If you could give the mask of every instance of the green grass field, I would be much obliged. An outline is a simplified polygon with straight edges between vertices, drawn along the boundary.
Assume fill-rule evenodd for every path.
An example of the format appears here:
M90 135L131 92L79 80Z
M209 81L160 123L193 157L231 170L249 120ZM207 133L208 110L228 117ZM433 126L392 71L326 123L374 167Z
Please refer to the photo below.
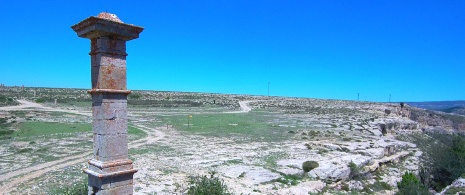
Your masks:
M209 136L218 136L222 137L237 136L241 136L250 140L273 141L281 141L289 138L288 132L288 128L284 127L280 127L272 123L274 116L273 114L269 114L258 112L251 112L247 113L238 113L234 114L230 113L212 114L202 114L192 115L192 118L188 118L188 115L159 117L166 123L172 125L177 129L186 132L199 134Z
M20 136L24 137L37 136L57 134L63 134L83 132L91 132L92 128L92 124L80 123L65 123L45 122L26 122L21 124L21 127L19 131L15 131L12 136Z
M45 122L26 122L21 124L20 130L13 133L13 136L20 137L42 136L45 135L66 134L75 133L88 132L92 132L92 124L88 123L67 123ZM138 137L143 137L147 134L145 132L132 126L128 126L128 134L137 136Z

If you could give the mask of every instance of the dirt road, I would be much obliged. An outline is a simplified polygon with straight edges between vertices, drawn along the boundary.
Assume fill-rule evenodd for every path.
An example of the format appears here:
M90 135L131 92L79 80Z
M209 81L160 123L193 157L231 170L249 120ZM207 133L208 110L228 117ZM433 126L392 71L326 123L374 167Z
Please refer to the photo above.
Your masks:
M257 102L255 101L239 101L239 104L241 109L240 111L236 111L226 112L224 113L246 113L251 111L252 110L250 106L249 107L249 103L253 102Z
M24 100L17 100L17 101L22 104L16 106L2 107L0 107L0 111L8 111L27 110L39 110L51 112L62 112L74 114L89 116L92 116L92 113L90 111L72 110L63 109L57 108L47 107L43 105L36 103Z

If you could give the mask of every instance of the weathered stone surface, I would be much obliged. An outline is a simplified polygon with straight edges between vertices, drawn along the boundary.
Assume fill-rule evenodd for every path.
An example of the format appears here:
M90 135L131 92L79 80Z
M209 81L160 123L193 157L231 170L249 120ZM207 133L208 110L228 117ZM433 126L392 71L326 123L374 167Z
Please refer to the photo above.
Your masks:
M87 38L92 39L98 37L107 36L111 35L115 38L127 41L130 40L135 39L139 37L139 33L142 32L143 28L137 26L126 24L120 22L116 22L102 18L92 16L71 27L75 31L76 31L79 37Z
M341 164L335 163L331 161L321 161L323 162L319 162L319 167L316 168L307 173L312 178L318 178L327 181L333 182L347 179L349 176L350 172L350 168L345 164Z
M302 195L307 195L311 193L316 193L320 191L327 185L323 182L319 181L306 181L301 183L300 183L295 186L291 186L291 187L287 189L283 189L279 190L277 194L283 194Z
M122 103L127 104L127 94L115 93L95 93L93 94L92 95L92 105L95 106L102 105L99 103L105 103L103 102L112 103Z
M95 87L92 88L102 89L106 89L125 90L126 88L126 68L121 67L109 66L100 66L99 68L99 72L97 82Z
M117 118L113 120L99 119L94 119L93 122L93 132L99 134L122 134L127 133L127 119L123 119Z
M261 167L251 166L247 166L235 165L233 166L229 166L219 171L223 173L224 173L225 176L234 178L241 177L248 183L251 184L258 184L267 182L272 181L281 177L281 175L277 173L275 173L267 169Z
M110 160L128 159L127 158L128 151L127 140L127 134L109 134L103 135L94 133L93 138L94 136L94 156L99 160L104 162Z
M122 186L114 188L106 189L108 190L102 190L96 193L96 195L129 195L133 194L133 185L125 185L127 186Z
M132 161L128 159L116 161L104 162L98 161L94 159L93 159L89 161L89 169L97 173L102 174L110 173L119 172L127 170L132 170L133 168Z
M107 66L122 67L122 68L126 67L126 56L124 55L118 55L118 56L106 54L99 54L95 56L97 62L95 63L99 62L98 66Z
M89 186L93 186L94 187L89 190L100 192L108 192L112 189L126 189L129 185L131 188L129 193L125 190L122 191L126 192L121 194L123 194L132 194L133 178L133 174L123 174L125 175L120 175L100 178L100 177L89 175L88 184ZM120 194L118 191L112 191L114 193Z
M100 103L97 103L93 104L92 110L94 119L107 120L123 119L127 120L127 106L126 102L104 102Z

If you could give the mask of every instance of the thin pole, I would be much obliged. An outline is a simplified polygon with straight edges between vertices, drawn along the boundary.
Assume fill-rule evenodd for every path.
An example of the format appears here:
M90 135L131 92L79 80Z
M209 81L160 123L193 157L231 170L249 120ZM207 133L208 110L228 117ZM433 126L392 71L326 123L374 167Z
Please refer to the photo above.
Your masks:
M269 92L270 82L268 82L268 98L269 96Z

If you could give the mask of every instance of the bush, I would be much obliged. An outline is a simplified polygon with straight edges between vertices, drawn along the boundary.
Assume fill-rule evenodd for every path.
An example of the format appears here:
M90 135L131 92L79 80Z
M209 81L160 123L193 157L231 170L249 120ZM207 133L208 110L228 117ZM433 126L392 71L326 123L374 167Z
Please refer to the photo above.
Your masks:
M318 167L319 167L319 166L318 162L314 161L305 161L302 165L302 170L303 168L304 172L308 172Z
M39 98L34 101L37 103L45 103L46 101L46 100L42 98Z
M360 169L356 164L351 161L348 165L348 166L350 169L349 179L360 179Z
M383 135L386 135L387 133L386 124L380 124L380 128Z
M51 194L70 195L87 195L88 193L88 186L87 179L82 179L81 181L77 181L76 183L66 187L57 189L50 189L50 191L46 194Z
M211 172L210 177L206 176L193 176L189 178L189 182L190 186L187 193L189 195L227 195L231 194L228 191L226 186L222 180L214 176L215 172Z
M391 114L391 110L387 109L385 109L385 113L386 115L390 115Z
M398 184L399 192L395 194L400 195L428 195L430 194L428 190L420 181L414 174L407 171L402 177L402 178L401 182L398 182Z

